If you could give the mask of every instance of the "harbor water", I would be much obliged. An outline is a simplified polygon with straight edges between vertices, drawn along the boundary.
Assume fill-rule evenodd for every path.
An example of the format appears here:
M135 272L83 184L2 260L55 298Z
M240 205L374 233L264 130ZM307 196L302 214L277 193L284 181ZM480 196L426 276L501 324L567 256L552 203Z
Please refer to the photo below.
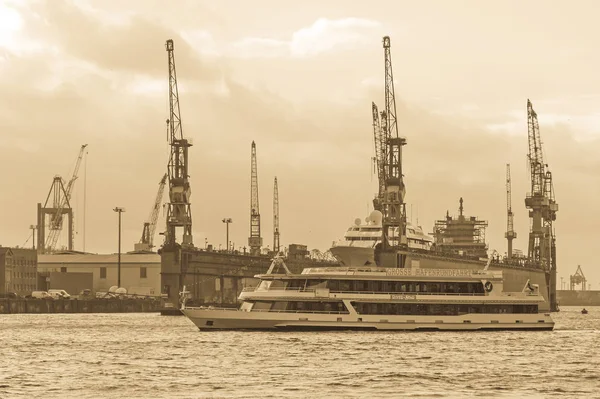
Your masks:
M600 398L600 307L589 307L586 315L581 314L581 307L565 307L553 315L556 325L553 332L243 332L200 332L186 317L171 317L145 313L111 314L30 314L0 315L0 398L249 398L439 397L532 398Z

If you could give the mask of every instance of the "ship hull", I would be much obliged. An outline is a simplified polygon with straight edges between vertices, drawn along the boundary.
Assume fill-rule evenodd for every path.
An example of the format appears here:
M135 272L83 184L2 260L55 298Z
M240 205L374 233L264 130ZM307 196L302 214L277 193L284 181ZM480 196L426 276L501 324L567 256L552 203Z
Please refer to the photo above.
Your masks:
M548 313L530 314L467 314L456 316L424 316L336 314L294 313L272 312L249 312L227 309L184 308L183 313L201 330L357 330L408 331L464 331L527 330L547 331L553 329L554 323Z

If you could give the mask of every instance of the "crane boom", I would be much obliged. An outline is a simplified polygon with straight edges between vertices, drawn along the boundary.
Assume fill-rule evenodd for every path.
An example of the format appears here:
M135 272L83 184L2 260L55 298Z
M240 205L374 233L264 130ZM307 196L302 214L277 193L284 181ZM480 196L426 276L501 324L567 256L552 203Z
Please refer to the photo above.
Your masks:
M528 155L531 178L531 195L541 195L544 191L545 166L543 158L542 146L537 115L533 108L530 99L527 100L528 130L528 138L529 150Z
M507 229L505 235L508 244L507 253L507 258L511 260L513 251L512 247L513 239L518 236L514 230L513 219L512 205L511 194L511 183L510 164L506 164L506 184L507 206Z
M377 105L372 101L372 114L374 138L375 150L375 157L378 176L378 181L379 185L378 196L381 197L385 190L385 170L384 166L385 162L385 154L386 138L384 133L382 130L381 121ZM382 113L383 116L386 115Z
M252 255L259 255L262 244L262 239L260 229L260 216L259 207L258 184L257 168L256 149L256 145L254 141L252 141L251 148L251 193L250 216L250 236L248 240L250 251Z
M277 176L274 179L274 185L273 208L273 229L274 235L273 250L277 256L278 252L279 254L280 248L280 243L279 220L279 204L278 191L278 187Z
M55 214L53 216L50 221L50 231L46 239L45 247L47 251L54 251L59 236L62 229L63 211L66 207L70 207L70 200L75 181L78 177L78 173L87 143L81 146L80 150L72 176L65 188L62 198L58 203ZM75 229L71 228L72 235ZM72 218L70 223L73 223Z
M157 224L159 212L160 210L165 187L168 176L166 172L160 181L158 191L152 208L146 222L144 222L142 234L139 244L135 244L135 251L150 251L154 246L153 242Z

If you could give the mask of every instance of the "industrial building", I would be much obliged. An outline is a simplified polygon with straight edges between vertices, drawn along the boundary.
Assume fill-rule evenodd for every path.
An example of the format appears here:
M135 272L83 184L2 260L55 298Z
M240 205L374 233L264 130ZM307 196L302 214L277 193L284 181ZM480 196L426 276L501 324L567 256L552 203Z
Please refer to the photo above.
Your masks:
M37 253L34 249L0 247L0 294L15 293L19 295L24 296L29 294L37 288Z
M66 289L62 287L55 287L51 280L58 281L55 273L68 274L81 274L81 282L89 280L87 275L92 274L92 287L86 287L94 292L107 292L111 286L118 286L118 254L93 254L70 252L51 254L38 254L38 270L41 276L47 277L51 288ZM156 296L160 295L161 279L160 275L161 263L160 255L153 253L143 253L139 254L121 254L120 268L121 278L121 286L125 288L129 294ZM70 294L77 294L77 291Z

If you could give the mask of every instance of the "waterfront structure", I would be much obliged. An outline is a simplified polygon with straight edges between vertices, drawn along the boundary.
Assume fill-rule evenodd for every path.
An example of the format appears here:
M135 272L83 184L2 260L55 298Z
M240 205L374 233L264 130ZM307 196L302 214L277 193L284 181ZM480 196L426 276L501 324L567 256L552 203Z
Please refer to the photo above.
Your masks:
M52 272L93 274L93 287L88 287L94 292L107 292L109 288L118 284L118 254L96 254L65 252L53 254L38 254L38 272L43 278L49 277ZM160 255L152 253L121 254L121 286L126 289L129 294L159 296L161 284L160 267L161 263Z
M37 286L38 257L35 249L3 247L0 246L0 294L6 294L15 293L20 296L25 296L36 290Z

